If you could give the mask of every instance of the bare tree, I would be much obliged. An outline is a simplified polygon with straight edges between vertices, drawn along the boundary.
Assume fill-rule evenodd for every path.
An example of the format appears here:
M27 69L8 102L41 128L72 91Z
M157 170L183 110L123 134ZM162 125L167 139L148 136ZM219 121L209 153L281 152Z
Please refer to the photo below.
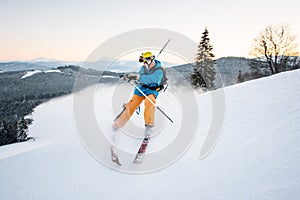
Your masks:
M283 24L285 25L277 25L271 26L271 25L267 27L262 31L260 33L254 40L253 44L250 51L250 54L266 61L268 64L272 74L278 73L285 70L287 67L288 61L290 56L298 56L298 52L296 50L297 46L296 41L296 37L290 33L289 25Z

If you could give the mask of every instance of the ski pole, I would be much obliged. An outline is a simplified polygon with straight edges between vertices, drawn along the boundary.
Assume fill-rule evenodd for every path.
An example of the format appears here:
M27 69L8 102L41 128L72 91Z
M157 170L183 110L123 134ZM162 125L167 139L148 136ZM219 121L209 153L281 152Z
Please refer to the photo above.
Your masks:
M173 123L173 121L161 108L157 105L147 96L146 96L144 92L139 88L138 87L133 81L130 81L130 82L143 96L148 99L150 103L156 108L168 119Z
M168 40L161 50L160 51L156 57L157 59L158 57L168 44L169 43L171 39L168 39Z

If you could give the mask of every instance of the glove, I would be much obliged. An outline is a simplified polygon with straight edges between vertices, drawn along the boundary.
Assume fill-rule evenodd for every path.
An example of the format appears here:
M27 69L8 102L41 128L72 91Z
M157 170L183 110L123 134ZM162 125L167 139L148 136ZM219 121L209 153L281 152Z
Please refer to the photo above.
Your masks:
M124 74L121 78L125 81L129 82L133 80L135 81L139 81L139 74L133 73L129 74Z

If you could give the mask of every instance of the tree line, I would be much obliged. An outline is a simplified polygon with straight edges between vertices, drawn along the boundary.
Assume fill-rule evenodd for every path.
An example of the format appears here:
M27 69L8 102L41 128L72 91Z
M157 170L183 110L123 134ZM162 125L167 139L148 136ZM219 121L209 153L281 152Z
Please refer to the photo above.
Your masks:
M251 71L243 74L240 69L235 81L238 83L267 76L286 71L300 68L300 63L299 52L297 51L296 36L292 34L288 25L285 24L281 25L273 25L267 26L264 30L260 31L259 35L255 38L251 47L250 48L250 54L256 57L250 64ZM216 69L214 61L213 47L210 43L208 28L205 28L200 41L195 59L195 65L193 71L190 76L191 83L194 89L201 88L203 91L216 89L214 82L216 74Z

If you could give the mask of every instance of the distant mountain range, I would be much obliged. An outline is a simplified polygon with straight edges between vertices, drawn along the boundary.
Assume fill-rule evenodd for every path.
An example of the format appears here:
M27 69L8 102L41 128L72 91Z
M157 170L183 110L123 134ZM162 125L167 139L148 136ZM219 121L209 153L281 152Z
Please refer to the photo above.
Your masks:
M94 62L83 61L77 62L72 62L60 61L41 57L36 59L26 61L22 60L18 61L0 61L0 71L16 71L37 70L41 70L43 71L63 66L67 66L72 65L78 66L89 69L94 69L102 71L109 71L122 72L137 71L141 65L138 61L134 61L120 60L113 61L109 59L102 59L98 61ZM169 67L174 66L174 64L164 62L164 67Z
M0 61L0 72L27 71L34 70L47 71L51 69L57 69L58 67L71 66L79 66L85 69L89 69L101 71L106 71L119 73L130 72L138 71L141 64L137 61L128 61L118 60L114 61L104 58L98 61L94 62L71 62L59 61L45 58L41 57L33 60L27 61ZM215 60L216 71L217 73L215 83L217 87L221 87L230 85L234 84L239 73L240 70L242 74L251 72L251 65L255 61L252 59L241 57L224 57ZM179 65L163 62L163 66L168 69L168 74L170 77L170 82L176 83L180 84L183 76L187 80L193 69L193 63ZM258 63L258 65L263 65L263 63ZM176 72L172 71L175 70Z

